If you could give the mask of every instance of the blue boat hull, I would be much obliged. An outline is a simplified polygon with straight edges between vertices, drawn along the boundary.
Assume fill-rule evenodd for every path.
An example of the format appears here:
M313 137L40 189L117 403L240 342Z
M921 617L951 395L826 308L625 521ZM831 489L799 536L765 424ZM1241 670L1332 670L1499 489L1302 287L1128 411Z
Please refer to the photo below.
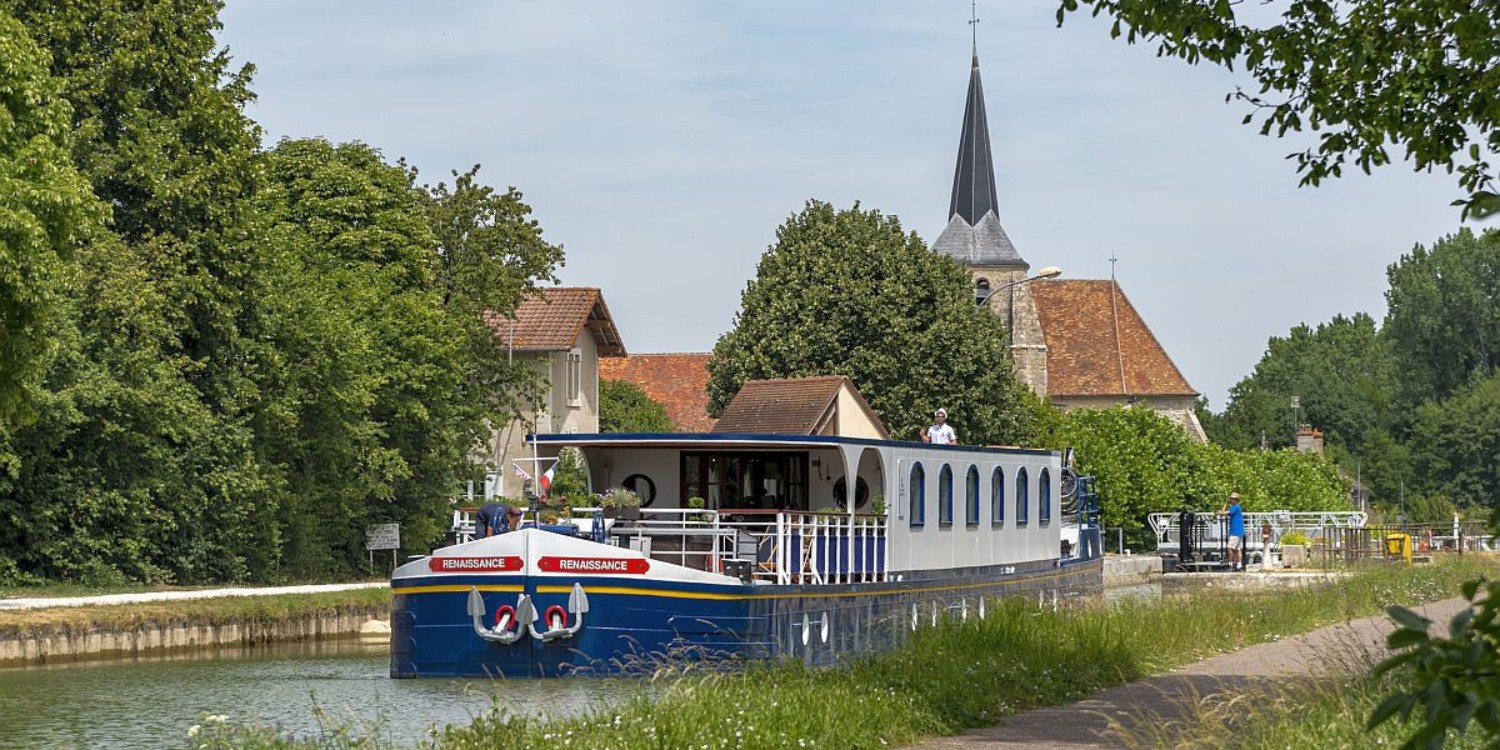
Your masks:
M567 578L496 573L444 576L440 583L429 577L394 580L391 677L550 677L578 674L648 673L663 664L688 659L760 660L774 658L797 659L813 665L833 664L845 656L888 648L903 641L913 631L946 619L985 616L999 597L1021 597L1044 602L1097 595L1102 591L1102 560L1061 565L1051 562L908 573L899 581L830 585L760 585L581 575ZM576 636L551 641L525 636L510 645L489 641L479 635L466 608L470 590L477 589L483 598L486 627L494 624L493 614L526 593L541 614L555 607L566 610L574 582L587 592L590 608Z

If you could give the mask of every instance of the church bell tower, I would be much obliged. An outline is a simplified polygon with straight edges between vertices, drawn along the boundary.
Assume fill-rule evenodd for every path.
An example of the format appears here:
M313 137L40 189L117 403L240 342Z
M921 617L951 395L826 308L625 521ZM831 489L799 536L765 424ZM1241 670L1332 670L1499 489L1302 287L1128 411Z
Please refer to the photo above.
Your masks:
M976 44L972 54L971 71L951 197L948 223L933 245L933 249L964 264L973 279L976 304L984 304L1005 321L1010 333L1010 346L1017 377L1041 397L1047 394L1046 351L1036 307L1028 285L1021 283L1030 270L1000 223L989 134Z

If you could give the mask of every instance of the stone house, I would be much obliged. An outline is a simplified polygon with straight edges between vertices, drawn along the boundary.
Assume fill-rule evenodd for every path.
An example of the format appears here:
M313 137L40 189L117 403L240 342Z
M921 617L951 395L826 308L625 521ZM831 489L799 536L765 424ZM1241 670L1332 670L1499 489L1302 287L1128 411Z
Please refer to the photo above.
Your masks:
M517 460L529 475L536 475L523 440L528 433L597 433L599 425L599 361L601 357L626 355L624 345L599 288L557 287L539 289L522 302L512 317L488 312L485 320L495 332L495 342L519 360L530 361L543 372L546 382L540 402L523 405L521 417L495 429L485 464L492 468L491 485L486 488L486 495L521 496L524 482L514 471Z

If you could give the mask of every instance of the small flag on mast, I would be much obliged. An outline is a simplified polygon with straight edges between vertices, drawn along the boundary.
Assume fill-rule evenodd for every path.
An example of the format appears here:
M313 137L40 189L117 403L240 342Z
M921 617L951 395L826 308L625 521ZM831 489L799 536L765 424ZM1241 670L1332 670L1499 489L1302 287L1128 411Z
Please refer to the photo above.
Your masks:
M531 480L532 476L523 470L519 465L514 465L514 471L517 476L523 480Z
M540 487L540 496L545 497L549 496L554 473L555 465L547 470L541 477L538 483Z

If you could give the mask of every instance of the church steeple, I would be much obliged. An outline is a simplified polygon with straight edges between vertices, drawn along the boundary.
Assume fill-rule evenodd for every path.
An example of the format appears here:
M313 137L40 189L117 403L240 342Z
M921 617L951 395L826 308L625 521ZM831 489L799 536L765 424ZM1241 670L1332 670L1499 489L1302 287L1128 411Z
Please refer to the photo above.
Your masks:
M999 222L997 196L984 97L976 45L972 52L971 72L950 204L950 220L932 248L969 265L996 266L1027 266Z

